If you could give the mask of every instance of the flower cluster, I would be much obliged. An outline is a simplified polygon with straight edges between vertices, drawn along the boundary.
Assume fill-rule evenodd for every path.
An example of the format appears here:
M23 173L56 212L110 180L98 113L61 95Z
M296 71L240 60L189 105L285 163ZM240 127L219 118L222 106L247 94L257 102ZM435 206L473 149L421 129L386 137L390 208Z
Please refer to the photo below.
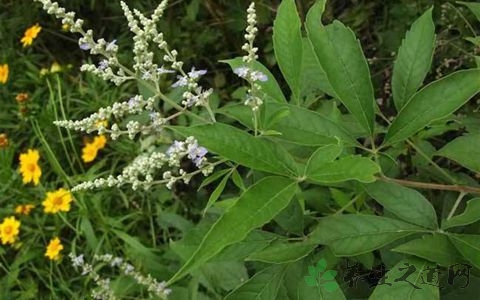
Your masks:
M104 148L106 144L106 138L103 134L98 136L94 137L93 141L89 142L86 143L82 150L82 159L85 163L92 162L96 157L98 153L98 151Z
M18 236L20 231L20 227L21 223L13 216L4 219L2 223L0 225L0 239L3 245L8 244L13 244L16 240Z
M243 61L246 65L234 69L233 72L240 77L248 81L251 87L247 91L247 95L244 104L250 106L255 114L263 103L260 97L261 86L256 81L266 82L268 79L267 75L259 71L252 68L253 64L258 57L257 53L259 49L253 45L256 35L258 32L256 18L255 4L252 2L247 11L247 22L248 24L245 35L246 43L242 46L242 50L246 51L246 55L243 57Z
M106 178L100 178L93 181L83 182L71 189L75 191L107 187L119 187L126 184L130 184L135 191L139 186L147 189L155 184L166 184L167 188L171 188L179 180L188 183L193 175L200 173L207 175L213 171L213 164L208 163L206 156L207 152L205 148L199 146L197 141L193 137L189 137L184 141L175 141L165 153L157 152L146 153L135 158L133 162L123 170L121 174L116 177L112 175ZM199 170L189 173L180 168L180 163L186 157L191 160ZM155 180L155 176L159 170L166 166L173 168L178 168L177 173L172 170L164 171L161 180Z
M171 292L171 290L167 288L165 282L159 282L150 275L145 276L139 272L130 264L124 261L124 259L120 257L115 257L110 254L103 255L95 255L93 263L107 263L110 267L119 269L123 275L132 277L137 283L146 287L151 296L156 296L165 299ZM110 286L110 280L107 278L103 278L97 273L97 269L94 265L86 263L84 259L84 255L75 256L72 252L69 256L71 260L72 264L75 268L80 268L83 276L88 276L96 283L97 288L92 291L92 298L97 299L109 299L107 300L117 299L114 294Z
M33 40L37 37L41 30L42 29L41 26L40 27L38 23L30 27L25 31L24 35L21 39L21 43L23 44L23 47L31 46L33 42Z
M23 179L23 183L26 184L30 182L34 182L34 185L38 185L42 172L40 166L38 165L38 161L40 157L38 150L28 149L27 153L22 153L19 158L20 162L20 170Z

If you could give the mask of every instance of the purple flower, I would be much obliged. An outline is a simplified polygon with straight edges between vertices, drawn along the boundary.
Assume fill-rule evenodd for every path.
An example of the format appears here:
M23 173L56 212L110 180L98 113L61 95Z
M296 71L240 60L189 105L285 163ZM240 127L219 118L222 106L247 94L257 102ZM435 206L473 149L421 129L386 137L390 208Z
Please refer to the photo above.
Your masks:
M116 46L116 41L118 40L113 40L113 41L108 44L107 43L106 50L107 51L114 51Z
M109 61L105 59L99 62L99 67L97 67L101 70L105 70L109 65L108 62Z
M252 80L256 81L258 80L264 82L268 80L268 76L263 73L259 71L253 71L251 75Z
M87 43L82 43L79 45L80 49L81 49L86 51L91 49L90 45Z
M240 67L233 69L233 72L237 75L242 78L246 78L249 72L249 68L244 66Z
M165 69L163 65L161 67L157 69L157 73L161 75L161 74L174 73L176 72L173 70Z
M174 153L182 150L184 146L184 143L180 141L175 140L173 144L167 149L166 154L170 156Z
M191 70L188 74L190 78L195 79L199 78L201 76L206 74L207 72L207 70L195 70L195 69L193 66Z
M208 152L209 151L205 148L200 146L200 148L196 143L192 145L191 144L188 150L188 158L192 160L198 168L200 168L203 161L203 159Z
M176 87L182 87L188 85L188 78L185 76L181 76L177 75L177 79L179 79L171 86L175 88Z

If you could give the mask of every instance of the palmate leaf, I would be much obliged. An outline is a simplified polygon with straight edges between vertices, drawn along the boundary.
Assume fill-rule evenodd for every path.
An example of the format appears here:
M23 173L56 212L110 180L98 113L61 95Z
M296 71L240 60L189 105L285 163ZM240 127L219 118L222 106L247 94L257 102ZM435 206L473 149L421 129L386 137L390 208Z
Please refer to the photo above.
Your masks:
M254 229L259 227L266 223L275 217L280 211L286 207L291 200L297 188L295 181L281 177L266 177L252 186L231 206L224 213L212 226L203 238L201 243L192 255L175 275L170 279L169 284L183 277L216 255L226 247L242 240Z
M467 70L458 71L429 84L414 95L410 99L397 116L390 126L384 141L384 145L390 145L405 140L436 120L444 118L454 112L476 94L480 91L480 69L471 69Z
M307 20L306 25L309 39L312 44L318 60L328 79L337 97L355 117L359 122L369 133L373 133L374 127L374 115L375 105L374 94L368 66L360 45L353 32L339 21L335 21L331 24L324 26L320 23L320 20L309 20L307 15ZM310 18L316 15L318 18L318 13L311 13ZM311 9L318 9L318 5Z
M417 20L413 24L411 28L407 33L398 52L398 56L394 63L392 79L392 90L395 107L399 111L422 84L424 79L430 68L434 50L435 40L435 27L432 18L432 7Z

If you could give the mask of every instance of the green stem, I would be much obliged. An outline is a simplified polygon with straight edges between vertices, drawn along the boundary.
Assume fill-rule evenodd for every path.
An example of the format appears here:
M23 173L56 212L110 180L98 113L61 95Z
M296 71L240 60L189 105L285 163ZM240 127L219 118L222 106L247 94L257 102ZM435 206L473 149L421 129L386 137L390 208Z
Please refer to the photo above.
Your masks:
M465 192L460 192L460 193L449 214L448 215L447 220L451 219L455 213L460 203L466 194Z

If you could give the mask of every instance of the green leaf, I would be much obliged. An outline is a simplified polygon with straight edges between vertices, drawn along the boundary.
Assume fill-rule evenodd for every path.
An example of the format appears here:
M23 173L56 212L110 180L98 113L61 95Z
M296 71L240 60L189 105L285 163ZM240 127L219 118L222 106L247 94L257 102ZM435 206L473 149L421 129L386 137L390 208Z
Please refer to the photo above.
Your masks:
M321 278L324 280L325 280L329 281L334 279L338 272L335 270L329 270L324 273L323 274Z
M267 112L273 112L286 108L290 112L288 116L280 120L274 125L269 128L280 132L283 134L280 138L303 145L316 146L331 144L336 142L335 137L339 139L347 146L355 146L359 143L342 127L330 120L325 116L319 113L293 105L273 103L266 103L266 108Z
M463 226L471 224L480 220L480 198L471 199L467 202L467 206L462 214L455 216L448 220L443 220L441 228L444 230L450 228L459 226Z
M286 207L292 198L297 188L296 182L282 177L266 177L259 181L248 189L233 205L229 207L221 217L216 221L203 238L200 244L193 254L175 275L170 279L169 284L181 278L216 255L227 246L234 244L244 239L250 231L261 226L269 221L284 208Z
M317 183L323 184L341 182L349 180L355 180L366 183L376 181L375 175L380 171L380 167L373 161L365 157L350 155L331 162L323 164L309 164L307 167L306 177L310 180Z
M360 44L351 30L338 21L334 21L332 24L322 27L320 22L307 22L308 37L312 44L320 64L325 72L329 82L338 98L369 133L373 133L374 127L374 117L375 103L373 90L368 65L361 48Z
M438 229L438 223L435 210L431 203L420 193L415 190L390 182L377 181L373 183L366 185L366 189L367 193L387 210L399 218L407 222L431 229Z
M413 255L433 262L445 267L458 263L460 263L464 261L459 253L449 240L448 237L442 234L434 234L432 235L424 235L421 239L417 239L410 241L395 248L391 251Z
M280 69L292 92L295 99L299 101L301 83L300 82L300 75L302 64L302 55L303 51L302 46L302 41L301 24L294 0L283 0L279 6L277 11L277 15L274 22L273 31L273 41L275 56Z
M413 24L411 28L407 33L398 52L398 55L393 67L392 86L393 97L395 106L398 112L407 103L410 98L417 90L421 86L426 75L430 69L435 45L435 26L432 19L432 7L417 20Z
M306 22L305 26L308 28L312 28L323 27L322 20L322 16L325 10L326 0L317 0L312 6L307 13Z
M305 276L305 281L307 284L308 285L312 287L316 286L318 284L316 278L314 277L309 276Z
M388 218L369 215L341 215L322 218L314 231L310 235L311 241L319 244L328 245L336 256L354 256L373 251L389 243L401 238L415 233L422 232L422 228L414 225L397 220Z
M316 266L316 267L318 271L319 272L323 272L327 267L327 263L325 259L323 258L319 260Z
M198 140L199 144L205 147L209 150L237 163L257 170L283 175L295 175L297 172L297 167L293 159L288 152L281 147L266 139L259 137L255 137L243 131L232 126L220 123L203 125L192 127L179 127L181 126L169 127L173 130L185 136L193 136Z
M337 282L333 281L329 282L328 282L322 285L322 287L326 289L329 292L333 292L339 288L339 286Z
M229 172L231 172L231 169L223 169L212 174L208 177L203 180L199 188L197 189L199 190L204 187L212 183Z
M268 126L263 130L273 130L277 132L281 132L281 135L275 137L283 140L302 145L313 146L318 146L336 143L335 136L342 141L345 146L357 146L359 144L346 129L337 124L324 115L295 105L275 103L276 102L266 102L264 105L268 122ZM238 121L247 127L253 129L251 109L242 104L225 106L217 112L228 116ZM288 115L282 118L273 117L288 110ZM273 124L269 121L274 118Z
M252 299L259 300L267 300L276 299L284 276L285 275L286 265L275 265L265 269L257 273L242 285L238 287L224 298L226 300L248 300Z
M480 172L480 134L469 134L457 138L447 144L442 148L435 153L435 155L446 157L475 172Z
M217 186L210 196L208 200L207 204L204 210L204 215L208 209L216 202L222 193L226 186L226 184L232 173L233 172L228 172Z
M480 269L480 235L455 234L449 234L450 239L457 249L475 268Z
M384 284L377 286L368 300L395 300L399 299L406 300L422 300L427 299L431 300L440 299L439 288L428 284L422 284L422 272L428 272L426 268L434 268L435 265L427 261L412 257L403 260L399 263L385 275L385 282L391 284L391 286ZM405 275L409 267L413 268L414 272L405 279L407 281L399 281L395 282L395 280L400 279ZM419 288L417 290L412 284Z
M336 159L340 155L343 150L343 146L339 143L335 143L337 144L326 145L317 149L311 156L308 161L306 167L305 171L305 175L314 173L324 165L330 163Z
M458 71L429 84L414 95L410 99L400 112L389 128L383 144L390 145L405 140L436 120L444 118L454 112L476 94L480 91L480 69L471 69L467 70Z
M461 4L469 8L471 11L476 17L480 22L480 3L469 2L457 1L457 3Z
M297 198L293 200L295 201L291 201L290 204L275 217L274 220L280 227L289 233L293 233L300 236L303 236L304 224L304 211Z
M301 82L300 97L307 96L311 93L320 91L329 95L335 98L335 94L328 80L324 71L319 63L312 45L307 38L302 38L303 48L303 55L301 73Z
M263 93L265 93L268 98L273 101L282 103L287 102L280 87L274 77L269 70L258 61L252 61L252 69L258 71L262 72L263 74L267 75L268 79L267 81L260 81L256 82L261 88ZM220 62L229 64L232 70L245 65L241 56L236 58L227 60L221 60Z
M351 259L360 263L367 269L369 270L373 269L374 265L374 262L375 258L372 252L367 252L369 253L365 253L352 257L351 258Z
M273 243L260 251L254 253L249 256L246 260L266 262L265 263L279 264L297 261L298 260L306 256L315 249L316 245L311 243L307 241L303 242L292 243L283 241L277 243ZM310 274L314 276L311 272Z

